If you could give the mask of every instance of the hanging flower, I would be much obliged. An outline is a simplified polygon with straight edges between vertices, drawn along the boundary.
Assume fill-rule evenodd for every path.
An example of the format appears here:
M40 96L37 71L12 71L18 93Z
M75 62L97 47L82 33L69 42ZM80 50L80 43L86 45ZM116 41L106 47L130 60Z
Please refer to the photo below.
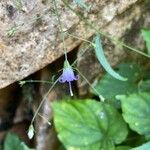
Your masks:
M72 88L71 85L71 81L78 80L78 76L75 76L75 75L72 68L67 60L65 60L64 65L63 72L61 76L59 78L59 82L62 83L68 82L69 84L69 88L71 96L73 96Z

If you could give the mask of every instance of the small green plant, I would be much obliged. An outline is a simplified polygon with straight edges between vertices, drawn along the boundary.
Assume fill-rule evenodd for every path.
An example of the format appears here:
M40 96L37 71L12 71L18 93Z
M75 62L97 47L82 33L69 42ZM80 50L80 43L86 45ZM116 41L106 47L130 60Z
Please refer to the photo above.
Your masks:
M62 74L53 82L49 90L45 95L37 109L33 117L28 131L28 135L30 139L34 136L34 128L33 123L36 117L39 113L40 108L55 85L59 82L63 83L68 82L69 86L68 90L73 97L73 92L71 86L71 82L78 79L74 72L75 71L88 83L91 88L90 94L99 99L99 100L92 98L91 99L87 98L83 100L77 98L75 99L66 99L59 102L50 103L54 113L54 125L56 129L58 138L62 143L66 150L150 150L150 123L149 119L150 113L150 80L149 71L144 69L143 67L135 62L128 62L119 64L114 70L107 60L104 54L103 42L99 36L103 36L111 41L139 54L150 59L149 51L150 47L150 33L148 29L143 29L142 34L146 43L147 49L147 53L136 49L112 37L101 31L93 24L89 23L87 19L71 7L66 0L62 0L65 6L77 15L83 22L94 30L96 31L92 42L64 32L63 27L57 7L57 1L53 0L54 7L54 11L57 18L62 40L64 51L64 56L65 56ZM65 42L65 34L84 41L89 44L87 49L92 46L96 56L101 66L105 69L106 73L96 83L92 84L89 82L79 69L75 67L77 60L70 64L67 53L67 48ZM75 0L76 4L87 11L88 6L84 0ZM40 82L40 81L20 81L20 85L23 85L28 82ZM132 142L138 141L135 146L129 142L131 137ZM51 83L48 81L41 81L44 83ZM81 56L86 52L85 48Z
M144 137L144 141L147 142L150 135L150 123L149 119L150 107L150 87L146 86L148 88L143 88L145 83L150 80L145 78L143 73L142 75L142 68L134 63L129 63L125 64L120 64L118 72L128 77L128 81L123 82L116 79L109 75L108 73L102 77L102 79L93 87L100 93L101 93L105 100L105 101L98 102L93 99L89 99L81 100L77 99L73 100L64 100L61 102L56 102L52 103L52 107L54 112L54 121L56 130L58 134L58 137L63 144L66 148L68 150L72 149L77 150L79 149L84 150L134 150L149 150L150 144L148 143L145 144L136 148L132 148L131 149L132 145L122 143L128 143L128 135L132 134L133 131L138 132L136 133ZM132 138L138 141L138 136L137 138L133 136ZM98 96L96 91L91 91ZM126 126L129 125L129 128Z
M17 30L17 28L16 27L12 27L9 29L8 30L6 34L8 37L13 37L15 34Z

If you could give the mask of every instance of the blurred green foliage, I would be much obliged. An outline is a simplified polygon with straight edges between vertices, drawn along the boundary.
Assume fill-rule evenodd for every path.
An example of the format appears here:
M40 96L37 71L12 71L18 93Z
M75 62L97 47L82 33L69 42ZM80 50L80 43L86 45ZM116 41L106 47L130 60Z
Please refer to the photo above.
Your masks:
M35 150L30 148L25 144L25 143L21 141L17 135L10 133L8 133L4 142L4 150Z

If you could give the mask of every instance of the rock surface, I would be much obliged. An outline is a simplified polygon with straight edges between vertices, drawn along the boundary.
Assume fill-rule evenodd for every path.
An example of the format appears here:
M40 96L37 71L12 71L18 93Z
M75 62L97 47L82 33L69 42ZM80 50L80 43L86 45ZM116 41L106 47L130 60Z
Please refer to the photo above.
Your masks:
M53 0L17 0L1 0L0 5L0 88L3 88L14 82L22 79L42 68L49 64L58 58L63 55L63 48L61 40L57 18L54 13L55 13L54 5L53 4ZM142 3L144 2L140 0L110 0L112 1L104 0L97 0L95 1L87 1L87 5L91 5L91 9L88 13L83 13L83 10L77 6L71 1L69 1L69 5L75 9L73 10L80 12L82 15L87 16L88 20L93 24L97 25L97 28L102 29L106 27L115 17L121 14L131 7L134 7L134 4L140 1ZM61 20L63 24L63 29L69 33L77 36L83 38L87 39L92 36L95 32L90 28L80 21L78 17L66 7L64 5L62 1L57 0L58 10L61 15ZM65 39L67 51L71 51L72 50L79 45L82 41L74 38L66 33L65 34ZM131 19L135 18L137 17L133 15Z

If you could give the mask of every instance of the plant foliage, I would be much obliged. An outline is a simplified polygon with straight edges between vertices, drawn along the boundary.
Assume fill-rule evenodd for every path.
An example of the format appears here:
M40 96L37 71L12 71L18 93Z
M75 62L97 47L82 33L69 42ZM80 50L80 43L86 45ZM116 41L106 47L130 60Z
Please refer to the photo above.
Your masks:
M110 105L102 102L97 102L93 100L83 100L71 101L67 100L69 101L64 101L59 103L57 102L53 103L54 117L54 121L56 129L57 130L59 139L60 139L68 150L74 149L75 150L98 150L102 149L107 150L115 150L115 144L119 144L123 142L124 141L126 137L128 132L126 124L123 119L121 115Z
M148 53L150 56L150 29L142 29L141 32L142 30L142 34L144 39L146 43Z
M103 50L99 34L98 33L95 39L95 52L98 59L100 63L109 74L113 77L117 79L122 81L126 81L128 79L121 76L120 75L120 74L116 72L112 69L105 56Z
M142 80L142 70L140 66L136 64L132 63L127 63L125 64L121 64L117 66L117 72L122 75L123 75L128 78L128 80L124 82L118 80L114 78L109 74L107 73L96 83L94 87L95 87L100 94L106 99L111 100L115 100L117 95L127 94L135 92L139 91L138 90L138 80L139 82L141 78ZM97 96L97 93L93 93L96 94Z
M150 135L150 118L149 120L150 112L150 92L141 92L143 93L138 93L132 94L125 96L120 96L122 107L123 112L123 116L126 121L129 125L131 129L132 129L140 134L145 135Z
M35 149L30 149L27 145L18 138L19 137L11 133L8 133L5 140L4 145L4 150L33 150Z

